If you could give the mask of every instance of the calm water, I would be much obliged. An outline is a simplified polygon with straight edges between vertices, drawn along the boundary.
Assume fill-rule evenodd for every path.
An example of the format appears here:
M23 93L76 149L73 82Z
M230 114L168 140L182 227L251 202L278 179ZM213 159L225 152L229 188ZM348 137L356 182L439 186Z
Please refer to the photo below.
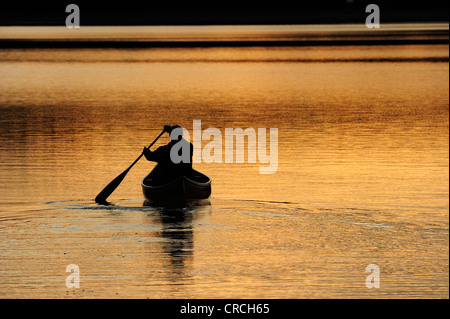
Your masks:
M0 168L0 298L129 298L449 298L448 256L449 82L448 45L397 45L393 46L359 46L133 49L4 49L0 51ZM143 146L151 143L165 124L179 124L192 131L193 120L202 120L202 129L217 127L223 134L226 128L278 128L278 171L271 175L259 175L260 164L199 163L193 166L213 179L212 205L176 212L142 206L141 180L154 165L141 159L109 199L115 206L97 206L93 200L100 190L139 156ZM230 37L196 28L187 35L165 29L149 32L155 37L195 37L194 30L210 37ZM68 264L78 264L81 276L80 289L68 289L65 284ZM372 263L380 267L380 289L367 289L365 268ZM245 31L228 30L237 38L268 36L269 26ZM2 28L4 39L20 31ZM290 36L289 30L277 28L276 35ZM47 38L58 37L58 32L42 31ZM154 147L168 143L165 136ZM104 29L102 34L114 34L114 30ZM132 37L139 38L139 30L134 29ZM140 37L150 38L147 28Z

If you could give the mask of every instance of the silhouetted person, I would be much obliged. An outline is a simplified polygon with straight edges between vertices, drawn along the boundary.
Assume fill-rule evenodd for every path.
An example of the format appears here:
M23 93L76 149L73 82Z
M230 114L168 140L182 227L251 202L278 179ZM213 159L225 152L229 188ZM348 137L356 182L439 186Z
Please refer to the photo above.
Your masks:
M171 180L182 175L189 175L192 170L192 165L193 145L182 137L182 129L179 125L171 126L166 125L164 128L165 132L169 133L171 140L167 145L159 147L159 148L152 152L146 147L144 147L143 152L145 158L149 161L157 162L159 164L154 176L155 179L160 180ZM175 145L175 149L171 157L171 150ZM187 154L182 152L189 152Z

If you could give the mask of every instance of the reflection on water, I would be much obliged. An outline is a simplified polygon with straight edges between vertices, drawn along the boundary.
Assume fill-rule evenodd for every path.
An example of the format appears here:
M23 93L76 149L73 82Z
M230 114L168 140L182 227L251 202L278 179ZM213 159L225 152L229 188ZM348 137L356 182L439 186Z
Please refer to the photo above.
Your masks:
M163 225L163 229L161 233L162 238L167 239L167 245L164 246L165 253L169 254L171 258L171 267L176 272L180 271L183 272L186 260L192 257L193 246L194 242L192 225L189 225L189 221L186 220L186 214L177 214L178 213L162 213L161 220Z
M203 212L209 208L210 212L211 208L209 203L206 207L195 207L187 209L165 209L163 208L157 209L158 213L157 217L162 226L161 235L163 248L163 252L169 256L170 268L171 275L169 280L176 283L186 280L185 276L188 276L188 269L192 268L192 263L194 247L194 220L199 218Z
M381 46L138 49L0 50L0 170L0 252L0 297L63 297L216 298L413 297L448 297L448 71L448 45L401 45ZM195 163L193 167L213 178L212 205L207 210L174 212L142 206L141 180L154 166L145 160L136 164L110 198L112 206L98 206L92 201L99 191L138 157L143 146L154 140L165 124L179 124L192 131L193 120L202 120L202 128L215 127L223 133L226 128L279 128L278 171L271 175L258 175L260 164ZM373 263L380 267L383 289L369 291L364 285L366 265ZM72 263L80 265L82 289L74 291L65 288L65 267ZM168 143L165 136L154 147Z

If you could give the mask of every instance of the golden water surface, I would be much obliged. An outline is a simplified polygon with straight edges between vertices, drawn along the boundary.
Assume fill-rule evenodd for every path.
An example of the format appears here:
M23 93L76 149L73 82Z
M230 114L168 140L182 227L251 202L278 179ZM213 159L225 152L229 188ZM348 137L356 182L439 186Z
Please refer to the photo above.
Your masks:
M0 255L0 297L5 298L359 298L448 298L448 242L449 84L448 45L397 45L389 46L254 47L244 48L62 49L1 49L0 54ZM92 199L139 156L143 146L151 144L165 124L179 124L192 132L193 120L201 120L203 130L213 126L224 133L226 128L278 128L278 168L275 174L259 175L260 163L196 163L194 167L212 178L212 205L176 212L142 206L141 180L154 165L142 158L109 199L115 206L97 206ZM80 266L80 289L67 289L65 269L70 263ZM380 268L380 289L366 288L366 267L374 263ZM164 135L153 148L169 142Z

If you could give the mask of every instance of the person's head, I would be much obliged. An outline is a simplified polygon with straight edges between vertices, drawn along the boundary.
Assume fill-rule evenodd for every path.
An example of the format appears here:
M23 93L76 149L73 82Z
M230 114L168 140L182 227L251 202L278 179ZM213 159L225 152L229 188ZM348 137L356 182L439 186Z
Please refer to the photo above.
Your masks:
M174 125L173 127L172 125L170 132L169 131L170 139L173 141L178 141L182 139L183 135L183 130L180 126L176 125Z

